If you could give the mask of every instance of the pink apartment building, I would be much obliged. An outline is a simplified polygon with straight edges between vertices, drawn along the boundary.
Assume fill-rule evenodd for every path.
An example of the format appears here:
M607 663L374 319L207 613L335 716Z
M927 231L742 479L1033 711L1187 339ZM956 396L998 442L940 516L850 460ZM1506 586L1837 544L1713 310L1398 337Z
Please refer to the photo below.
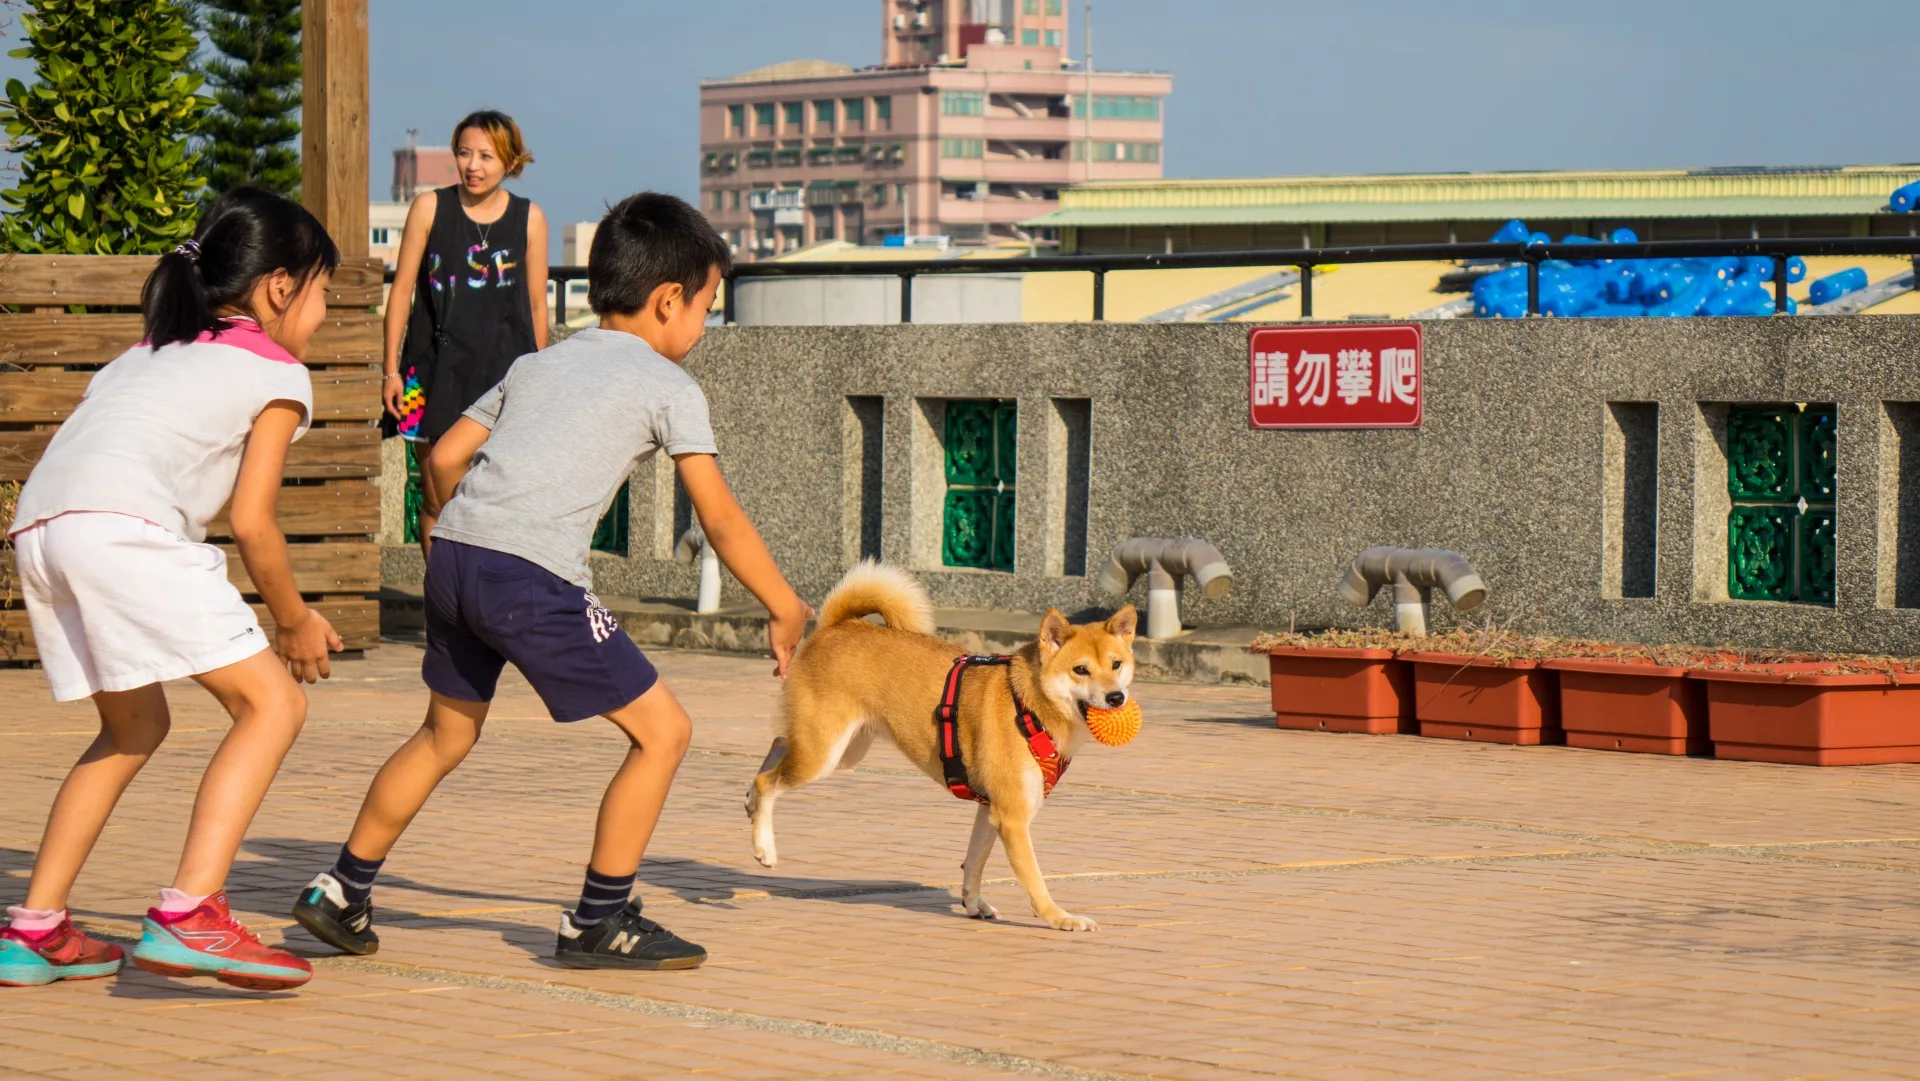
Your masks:
M701 206L743 258L767 257L831 238L872 245L893 234L945 234L962 244L1050 240L1020 224L1058 208L1059 189L1082 181L1156 179L1162 176L1163 102L1171 89L1171 75L1085 70L1069 57L1065 0L882 0L884 64L859 70L823 61L792 61L701 86Z

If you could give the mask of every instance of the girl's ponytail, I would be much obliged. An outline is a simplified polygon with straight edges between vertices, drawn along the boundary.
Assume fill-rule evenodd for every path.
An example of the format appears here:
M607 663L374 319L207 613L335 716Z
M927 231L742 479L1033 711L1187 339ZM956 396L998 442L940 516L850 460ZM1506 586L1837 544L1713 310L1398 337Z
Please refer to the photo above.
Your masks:
M246 314L261 322L269 314L250 311L251 298L259 280L283 269L302 287L318 273L332 273L340 260L338 250L318 220L296 202L258 188L241 186L221 196L205 212L193 238L163 256L143 287L141 307L148 342L155 348L175 343L196 341L203 333L218 332L231 315Z

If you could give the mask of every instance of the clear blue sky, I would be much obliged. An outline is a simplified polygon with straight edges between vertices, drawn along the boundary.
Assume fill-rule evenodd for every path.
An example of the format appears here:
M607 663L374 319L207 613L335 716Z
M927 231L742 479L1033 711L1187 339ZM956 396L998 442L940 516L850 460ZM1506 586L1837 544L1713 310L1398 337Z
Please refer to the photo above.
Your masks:
M1408 0L1189 0L1096 0L1096 66L1173 71L1177 81L1167 113L1166 172L1171 176L1920 161L1920 108L1914 103L1913 0L1606 0L1477 0L1469 4ZM371 0L373 191L383 196L390 181L390 151L416 126L426 142L442 141L454 119L477 106L503 108L520 118L537 158L518 188L544 205L555 224L597 216L606 201L640 188L697 191L697 82L791 58L822 58L861 66L879 58L878 5L874 0ZM1070 0L1077 54L1081 0ZM0 73L17 73L22 62L0 59Z

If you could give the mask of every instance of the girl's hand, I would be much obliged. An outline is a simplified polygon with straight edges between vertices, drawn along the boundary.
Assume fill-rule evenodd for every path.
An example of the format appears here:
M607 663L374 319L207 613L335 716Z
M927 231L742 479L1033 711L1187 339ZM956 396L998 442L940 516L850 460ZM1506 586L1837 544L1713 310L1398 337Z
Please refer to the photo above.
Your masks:
M275 634L275 651L297 681L312 683L330 676L329 652L341 652L345 645L325 617L308 607L303 617L290 625L278 625Z
M774 675L778 678L785 678L794 653L805 632L806 623L816 615L815 610L795 597L795 606L781 613L772 614L769 629L769 643L776 660Z
M404 379L397 374L389 374L383 377L381 395L387 413L396 420L401 419L405 385Z

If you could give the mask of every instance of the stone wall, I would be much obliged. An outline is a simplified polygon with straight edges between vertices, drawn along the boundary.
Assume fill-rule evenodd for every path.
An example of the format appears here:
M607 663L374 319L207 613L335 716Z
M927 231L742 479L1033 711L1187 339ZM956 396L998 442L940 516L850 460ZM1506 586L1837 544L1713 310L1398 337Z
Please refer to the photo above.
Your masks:
M1312 626L1386 622L1385 597L1365 612L1339 603L1333 589L1348 560L1370 544L1452 547L1476 562L1492 594L1475 618L1555 633L1598 637L1920 653L1920 318L1440 321L1425 324L1426 419L1419 431L1263 432L1248 428L1248 328L1243 325L1066 325L732 328L713 330L686 365L707 390L729 480L797 587L816 602L851 561L872 550L921 574L939 605L1078 610L1110 604L1092 580L1114 543L1134 535L1198 535L1217 543L1237 572L1233 592L1221 600L1185 599L1187 622ZM1732 402L1837 402L1839 462L1836 606L1726 601L1725 406ZM940 567L940 404L950 397L1018 400L1017 566L1011 574ZM667 559L688 514L666 461L634 478L631 558L595 557L601 592L647 597L692 597L697 572Z

